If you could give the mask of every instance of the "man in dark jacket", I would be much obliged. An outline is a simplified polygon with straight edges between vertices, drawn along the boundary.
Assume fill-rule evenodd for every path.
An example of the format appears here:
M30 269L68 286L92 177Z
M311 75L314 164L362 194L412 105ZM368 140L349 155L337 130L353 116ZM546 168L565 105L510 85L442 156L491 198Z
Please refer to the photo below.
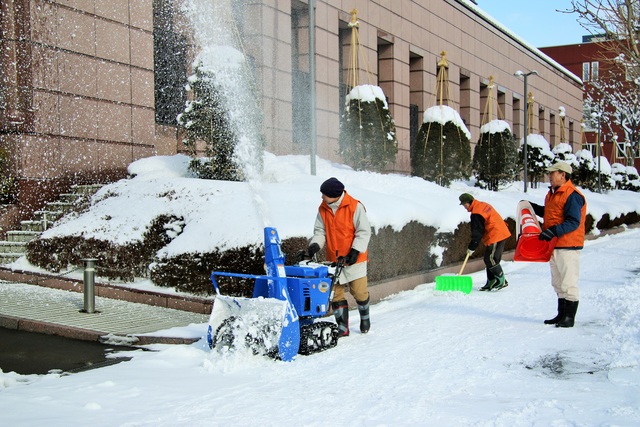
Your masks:
M584 196L570 181L572 169L568 162L558 161L548 168L550 188L545 198L544 206L532 203L535 213L544 219L543 230L539 236L540 240L551 241L554 237L558 237L550 262L552 285L558 297L558 312L556 317L544 321L545 324L554 324L558 327L573 327L579 300L579 291L578 284L580 265L580 252L584 244L586 212L586 201Z
M469 193L464 193L459 196L460 204L470 213L471 231L471 240L468 246L468 255L472 254L478 247L481 241L485 245L484 260L487 278L487 283L479 290L484 291L492 291L501 289L508 286L504 273L500 265L501 257L507 240L511 234L502 216L488 203L477 200Z

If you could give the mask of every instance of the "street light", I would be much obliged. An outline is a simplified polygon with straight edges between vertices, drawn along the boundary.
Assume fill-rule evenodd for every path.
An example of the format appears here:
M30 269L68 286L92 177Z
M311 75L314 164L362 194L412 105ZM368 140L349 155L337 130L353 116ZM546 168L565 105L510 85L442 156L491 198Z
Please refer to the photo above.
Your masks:
M601 124L602 108L601 103L598 112L592 112L591 117L597 119L597 128L596 151L597 161L598 183L598 187L597 192L601 194L601 159L600 161L601 155L600 151L601 147Z
M526 73L520 70L519 70L514 73L514 76L523 77L524 81L524 99L525 103L524 116L524 132L523 155L523 166L524 192L527 193L527 171L528 167L527 162L528 157L527 150L528 124L528 95L527 80L530 75L538 75L537 71L533 70Z

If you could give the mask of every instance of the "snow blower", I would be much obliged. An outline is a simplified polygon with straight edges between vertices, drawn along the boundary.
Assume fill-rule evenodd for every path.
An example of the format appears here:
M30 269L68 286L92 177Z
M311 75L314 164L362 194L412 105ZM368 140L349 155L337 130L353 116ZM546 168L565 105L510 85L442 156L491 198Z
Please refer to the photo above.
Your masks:
M327 314L333 293L333 286L344 265L343 261L334 266L307 261L301 261L295 266L285 266L285 257L281 250L281 243L276 228L268 227L264 229L266 275L256 275L215 271L210 275L216 294L209 323L207 338L210 348L220 350L229 349L236 350L240 348L250 349L255 355L259 354L289 362L298 354L308 355L333 347L337 344L338 327L334 322L317 320ZM222 295L216 279L221 276L254 280L253 296L251 298Z

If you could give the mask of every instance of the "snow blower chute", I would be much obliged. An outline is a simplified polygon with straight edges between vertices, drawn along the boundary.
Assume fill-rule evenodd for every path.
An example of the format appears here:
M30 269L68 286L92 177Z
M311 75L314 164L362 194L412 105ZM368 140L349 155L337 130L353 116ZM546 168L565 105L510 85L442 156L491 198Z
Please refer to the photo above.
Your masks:
M343 264L332 266L305 261L300 262L294 266L285 266L285 257L281 250L279 235L275 228L267 227L264 231L265 257L266 276L224 272L212 272L211 278L216 294L209 323L207 339L210 347L220 349L236 349L243 347L252 350L254 354L260 354L286 361L292 360L297 353L307 355L333 347L337 344L338 326L333 322L315 320L326 315L329 308L334 281L339 275ZM219 276L234 277L240 279L254 280L253 296L249 298L222 295L216 280Z

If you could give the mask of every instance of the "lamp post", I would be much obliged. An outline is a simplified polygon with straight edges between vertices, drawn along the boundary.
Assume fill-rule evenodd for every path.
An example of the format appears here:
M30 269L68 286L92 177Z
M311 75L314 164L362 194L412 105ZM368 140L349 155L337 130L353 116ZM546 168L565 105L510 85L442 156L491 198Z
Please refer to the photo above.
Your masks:
M597 127L596 150L597 164L598 180L598 187L597 192L601 193L601 151L601 123L602 107L601 105L598 111L591 114L593 118L597 119Z
M310 171L311 175L316 176L317 139L316 130L317 130L316 115L316 86L315 65L315 0L309 0L308 4L309 24L309 70L310 92L309 100L310 108L310 135L311 139L310 166Z
M527 93L528 89L527 85L528 81L528 77L531 75L538 75L537 71L533 70L526 73L520 70L518 70L513 74L518 77L523 77L524 81L524 98L525 102L524 117L524 131L523 154L523 169L524 191L526 194L527 190L527 173L528 167L527 163L528 157L527 148L528 126L528 97Z

